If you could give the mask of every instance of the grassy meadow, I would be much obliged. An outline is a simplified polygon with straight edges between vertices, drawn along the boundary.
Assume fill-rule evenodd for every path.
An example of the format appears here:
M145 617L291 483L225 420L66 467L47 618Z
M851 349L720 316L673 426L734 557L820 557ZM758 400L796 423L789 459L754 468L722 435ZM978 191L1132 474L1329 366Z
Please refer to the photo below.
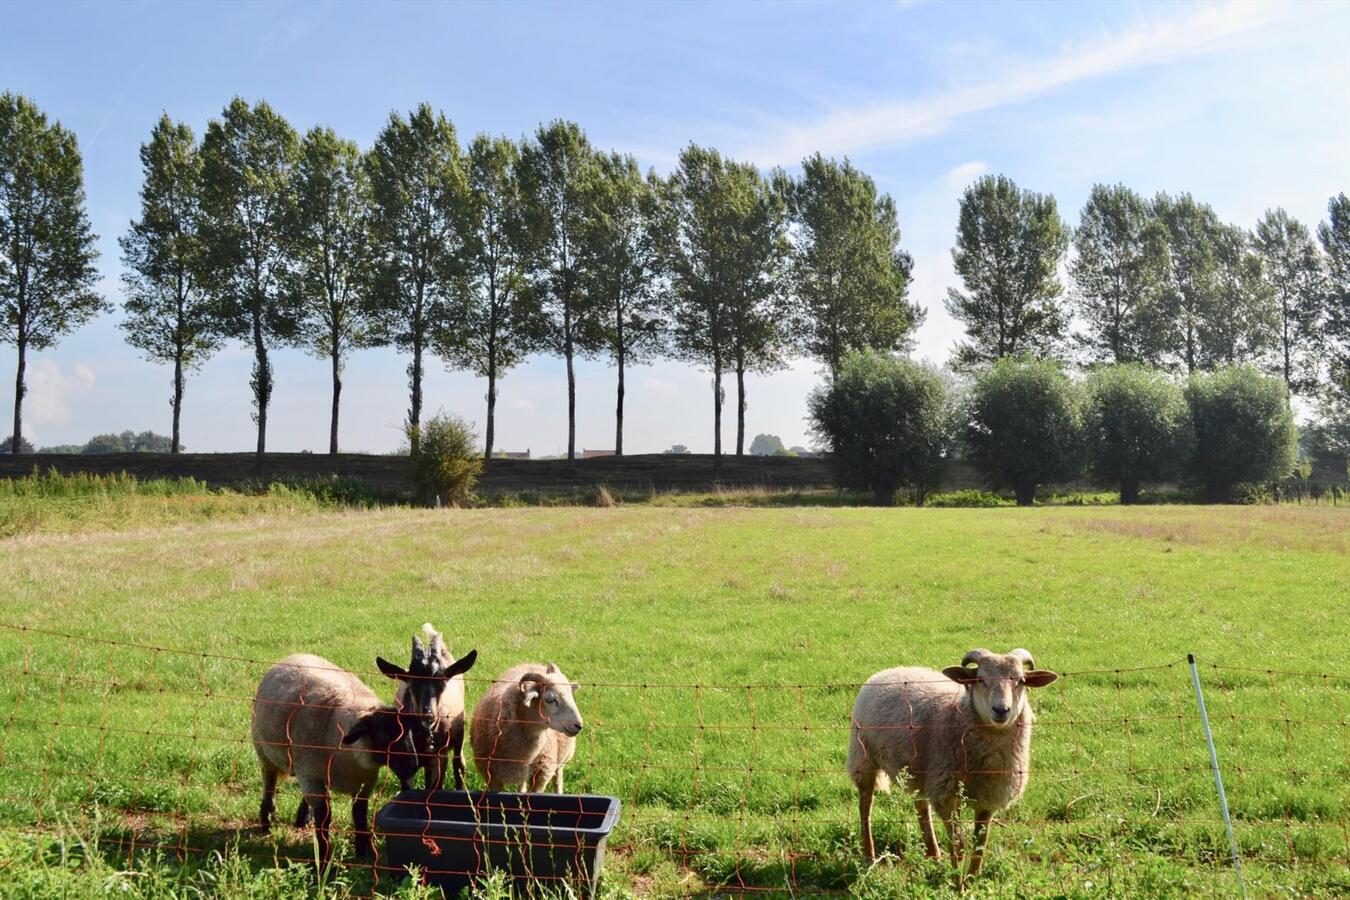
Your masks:
M1022 802L999 818L975 896L1228 896L1237 892L1184 655L1197 654L1251 896L1326 896L1350 891L1350 509L1289 507L1099 506L1010 509L638 506L455 510L333 509L320 500L267 496L216 501L211 514L116 512L38 519L0 542L0 896L311 896L320 892L298 861L310 852L309 836L285 825L254 831L260 781L248 737L251 693L267 664L293 651L313 651L357 672L382 695L393 687L373 669L377 653L402 662L422 621L435 622L456 652L479 649L469 702L503 669L522 660L556 661L582 688L577 698L588 724L567 777L569 790L616 795L625 804L605 868L608 896L697 894L927 896L953 893L948 864L925 861L912 808L900 793L877 804L877 844L891 853L869 871L860 866L854 789L842 769L855 688L873 671L896 664L953 665L969 647L1030 648L1040 665L1067 676L1033 696L1038 715L1031 782ZM349 865L324 894L419 893ZM299 795L293 783L280 792L278 818L287 822ZM187 501L152 497L135 500L149 510L178 510ZM30 499L0 497L0 518ZM336 802L335 827L347 827L348 804Z

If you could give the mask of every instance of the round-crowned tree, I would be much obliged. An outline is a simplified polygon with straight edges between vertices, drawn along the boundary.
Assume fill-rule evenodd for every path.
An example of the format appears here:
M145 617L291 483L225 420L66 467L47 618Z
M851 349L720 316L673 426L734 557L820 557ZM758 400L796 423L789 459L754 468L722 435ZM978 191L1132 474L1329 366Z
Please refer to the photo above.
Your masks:
M1012 487L1019 506L1032 506L1038 484L1071 479L1081 472L1084 412L1082 392L1052 360L1004 359L997 361L978 376L968 398L965 436L970 460L994 487Z
M1298 434L1289 405L1286 385L1281 379L1265 375L1250 366L1234 366L1192 376L1185 390L1195 436L1195 450L1191 459L1191 475L1204 489L1206 498L1212 502L1227 502L1233 500L1235 487L1242 484L1268 484L1289 475L1297 458Z
M440 412L418 425L406 425L406 431L410 444L419 448L410 455L413 481L420 499L429 503L439 502L446 506L460 506L471 498L474 486L483 466L481 454L476 444L476 436L468 422L456 415Z
M1161 371L1138 364L1121 364L1099 367L1086 379L1085 443L1090 471L1099 482L1119 485L1121 504L1137 503L1142 482L1179 478L1183 473L1192 442L1190 414L1181 385Z
M952 418L948 393L939 375L920 364L868 349L845 356L836 377L807 398L812 431L829 449L837 483L844 487L870 491L878 505L893 505L898 489L911 488L919 504L943 477L950 442Z

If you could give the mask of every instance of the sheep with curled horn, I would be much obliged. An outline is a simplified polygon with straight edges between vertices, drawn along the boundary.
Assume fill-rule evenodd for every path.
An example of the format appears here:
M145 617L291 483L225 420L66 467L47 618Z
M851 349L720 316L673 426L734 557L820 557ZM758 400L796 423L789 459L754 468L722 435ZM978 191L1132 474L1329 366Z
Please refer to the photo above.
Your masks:
M861 687L853 711L846 769L858 789L862 851L869 864L876 858L870 819L875 790L888 790L891 778L901 777L914 798L927 856L941 857L930 816L935 808L946 828L958 886L962 884L961 862L964 849L960 817L962 803L975 809L975 832L968 876L979 873L993 815L1017 801L1028 783L1033 715L1026 689L1047 686L1059 678L1055 672L1036 669L1031 653L1021 648L1000 655L981 648L966 652L961 665L944 668L897 667L876 673Z
M457 661L446 647L443 637L430 623L424 623L422 629L425 642L415 634L412 638L411 659L407 670L401 670L381 659L377 661L385 675L399 679L394 699L399 707L417 715L414 739L418 749L418 764L425 772L425 788L439 790L444 783L447 763L453 754L453 777L455 790L463 790L465 774L463 751L465 728L465 684L463 674L473 667L478 652L474 649Z

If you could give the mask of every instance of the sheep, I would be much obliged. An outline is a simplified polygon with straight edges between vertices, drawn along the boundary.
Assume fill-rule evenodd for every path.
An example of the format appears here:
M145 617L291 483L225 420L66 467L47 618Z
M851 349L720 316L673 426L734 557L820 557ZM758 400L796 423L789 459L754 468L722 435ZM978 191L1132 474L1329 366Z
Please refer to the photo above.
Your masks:
M301 828L312 811L319 848L319 871L327 867L331 852L329 829L331 822L329 790L351 795L356 854L368 858L372 852L368 818L368 800L382 766L389 766L406 790L417 769L416 746L413 739L415 716L391 705L382 705L377 695L354 675L312 654L293 654L273 665L260 681L253 703L252 739L262 772L261 829L270 828L278 780L287 775L295 776L304 795L295 822Z
M905 770L906 785L913 794L927 856L940 859L930 813L935 807L946 828L959 887L963 846L959 813L962 799L975 810L974 846L967 877L974 877L980 870L992 815L1018 800L1028 781L1033 714L1025 689L1047 686L1059 678L1055 672L1035 669L1031 654L1020 647L1003 656L980 648L966 652L961 665L948 667L939 672L928 668L900 667L877 672L861 687L853 711L846 768L858 790L862 852L869 865L876 858L870 821L874 791L889 789L890 780Z
M564 768L575 752L575 736L581 732L584 724L573 696L580 686L570 682L555 664L526 663L509 668L490 688L474 709L470 732L470 740L476 767L487 783L488 790L501 790L543 792L553 780L558 794L564 791Z
M402 709L419 714L419 725L414 736L420 755L419 762L425 770L425 788L438 791L444 784L447 758L453 753L454 789L463 791L465 768L462 755L465 724L465 687L463 673L471 669L478 657L475 649L457 662L445 647L442 635L429 622L421 626L427 642L414 635L412 639L412 657L406 673L379 659L384 674L399 679L394 701Z

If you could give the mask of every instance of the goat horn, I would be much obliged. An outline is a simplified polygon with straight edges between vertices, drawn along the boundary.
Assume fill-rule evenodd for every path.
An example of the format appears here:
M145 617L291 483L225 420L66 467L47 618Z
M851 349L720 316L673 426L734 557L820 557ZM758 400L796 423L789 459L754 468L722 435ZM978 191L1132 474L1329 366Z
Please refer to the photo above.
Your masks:
M977 664L984 657L991 655L990 651L982 648L976 648L967 652L963 658L961 664L963 666L967 666L973 663Z
M1011 651L1008 655L1020 658L1023 662L1026 669L1032 669L1036 666L1034 659L1029 651L1023 648L1018 648Z

